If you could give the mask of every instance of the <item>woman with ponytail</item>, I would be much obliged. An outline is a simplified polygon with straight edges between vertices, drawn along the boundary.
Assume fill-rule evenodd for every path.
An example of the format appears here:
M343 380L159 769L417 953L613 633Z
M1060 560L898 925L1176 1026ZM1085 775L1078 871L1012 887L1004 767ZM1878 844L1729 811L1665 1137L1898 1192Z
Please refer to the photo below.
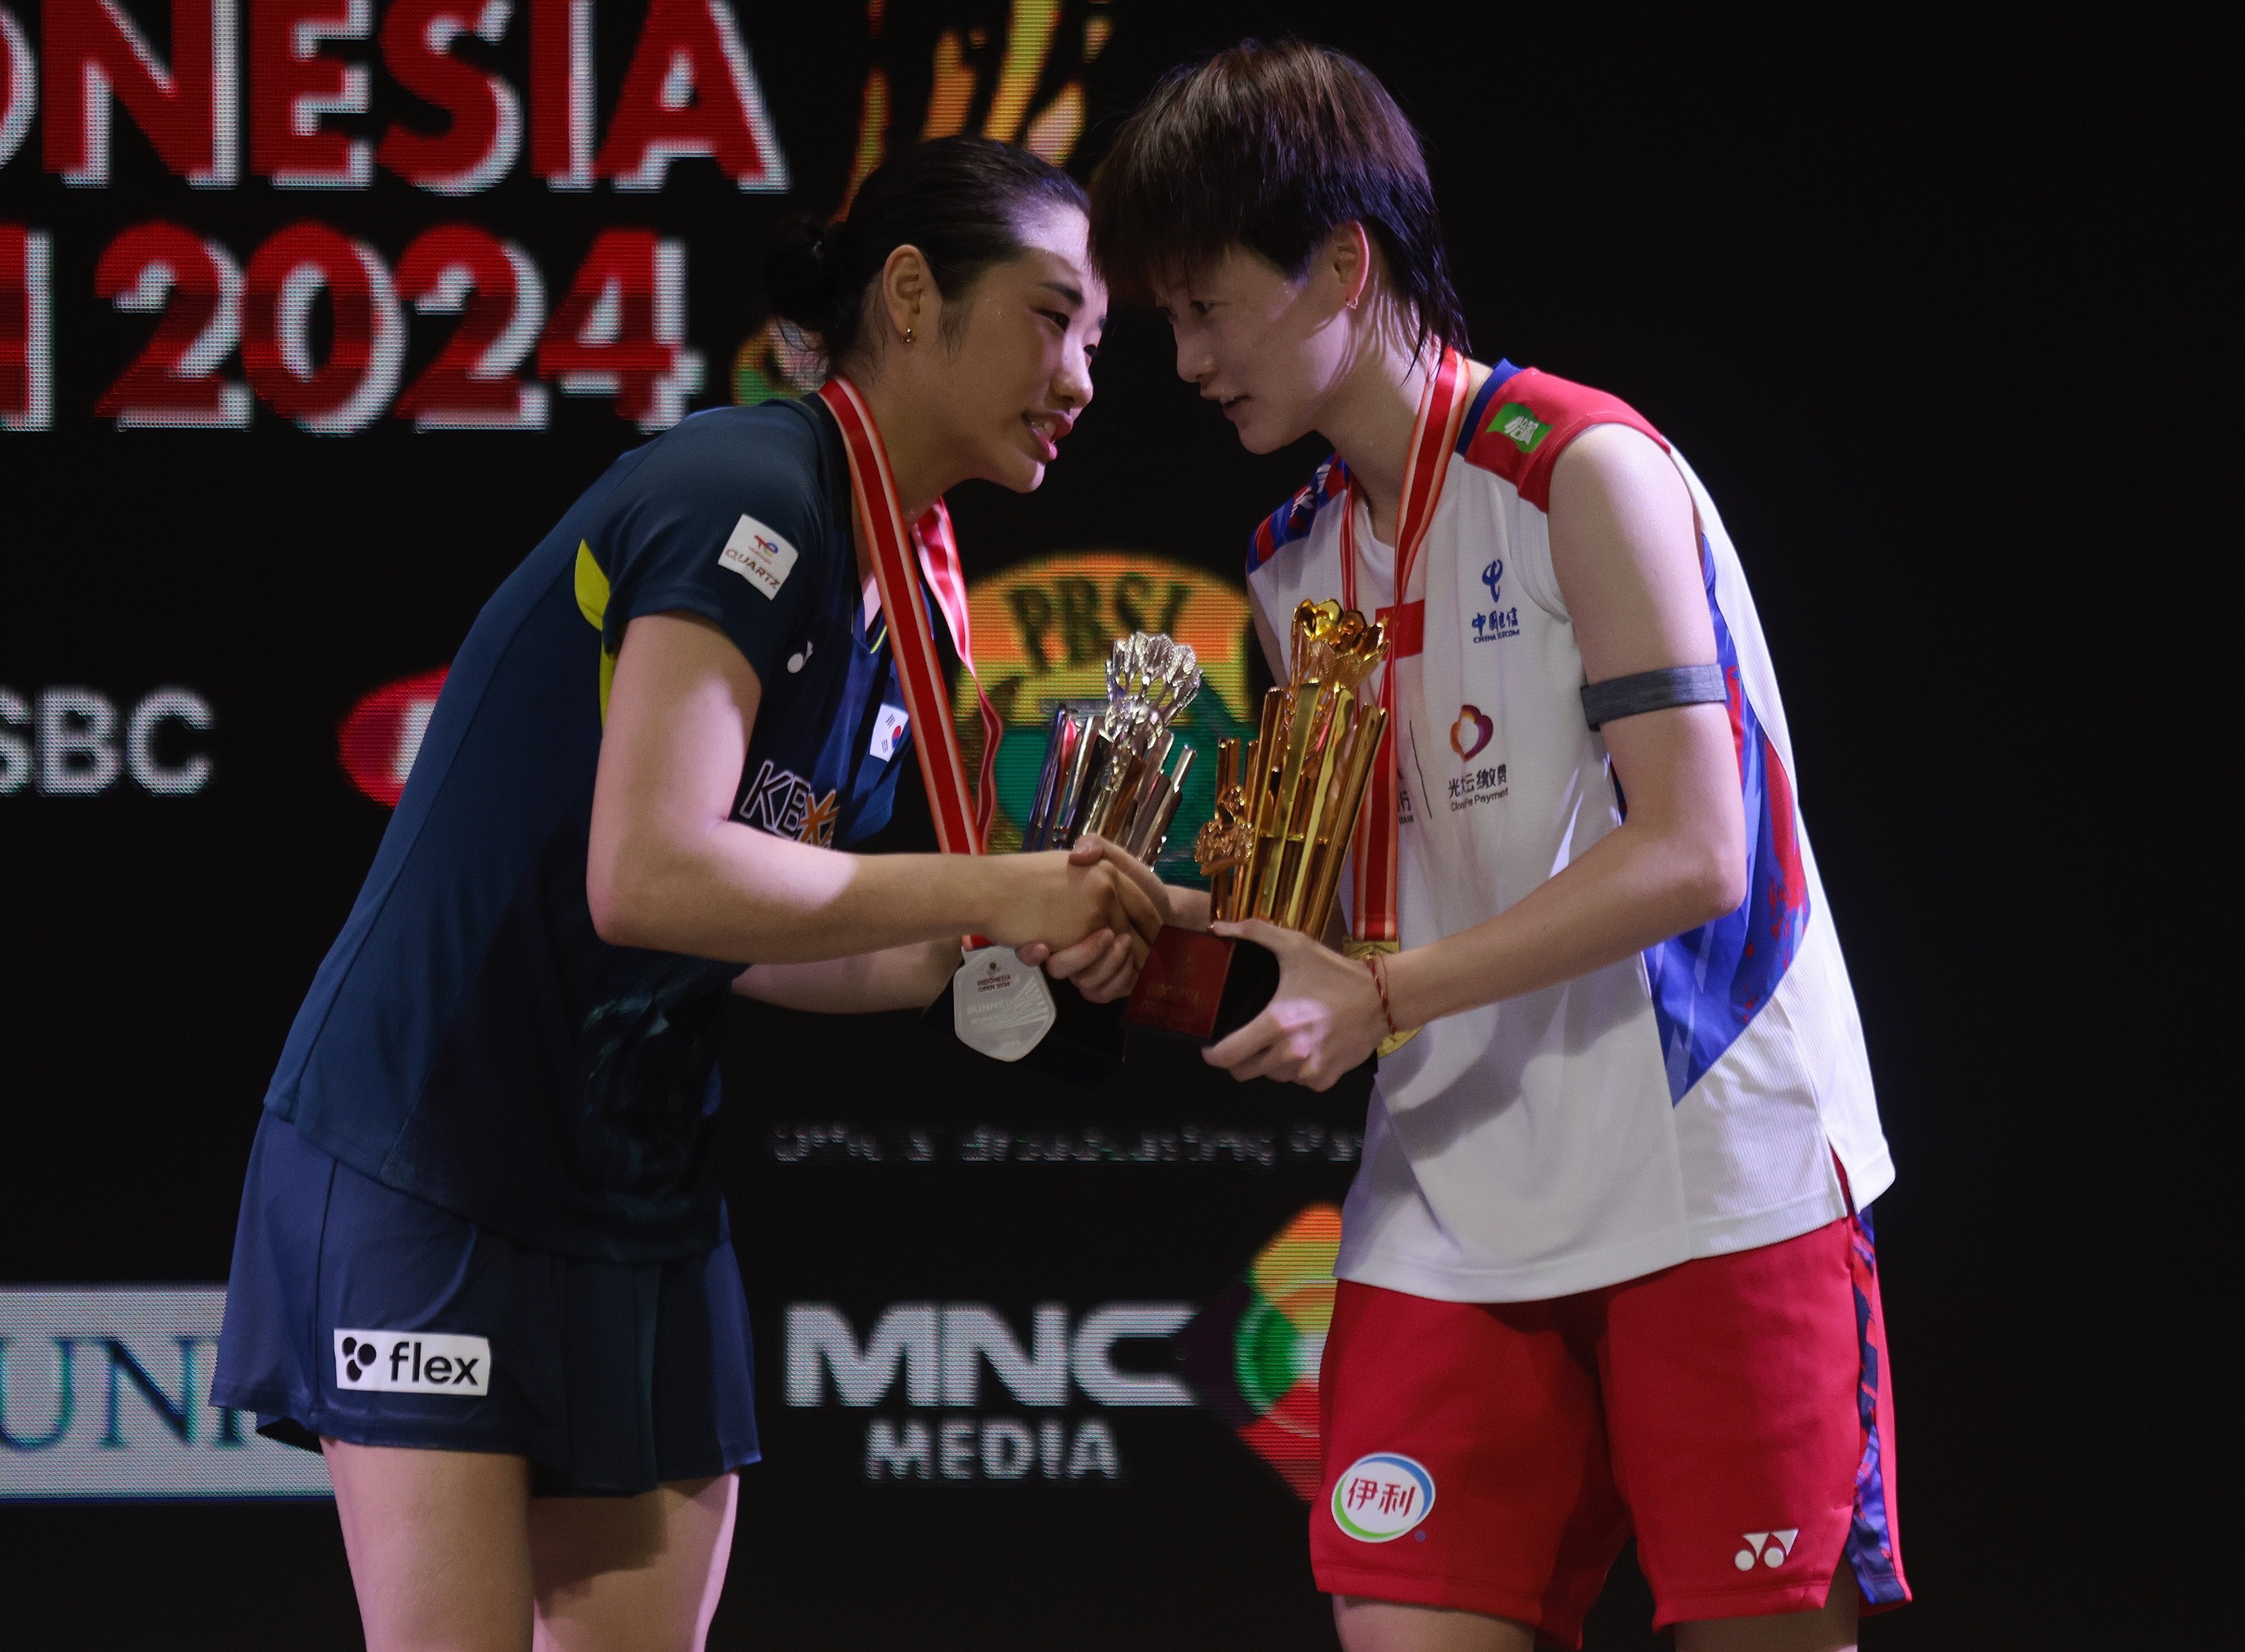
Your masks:
M326 1453L370 1649L699 1648L722 1584L740 1467L757 1458L746 1309L710 1146L720 1010L728 989L804 1008L859 1011L928 1003L960 964L962 936L987 937L1101 1000L1126 992L1169 900L1144 868L1093 840L1069 853L982 857L989 776L969 777L950 720L947 673L971 667L961 576L942 495L969 479L1030 492L1085 405L1106 303L1076 184L1029 154L982 139L926 144L873 173L842 223L792 225L775 247L768 281L777 313L820 337L832 377L815 397L700 413L614 463L491 599L464 641L367 883L298 1016L267 1098L242 1204L214 1399L257 1413L261 1431ZM925 785L942 854L871 853L909 766Z

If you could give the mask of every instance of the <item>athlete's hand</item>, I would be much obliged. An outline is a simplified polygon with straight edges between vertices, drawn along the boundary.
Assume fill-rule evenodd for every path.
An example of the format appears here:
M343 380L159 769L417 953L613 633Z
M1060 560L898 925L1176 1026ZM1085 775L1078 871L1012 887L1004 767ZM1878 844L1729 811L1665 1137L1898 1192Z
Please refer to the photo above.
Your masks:
M1128 954L1128 977L1119 989L1126 992L1162 924L1162 913L1131 875L1116 865L1104 843L1089 836L1071 849L1004 857L992 866L1006 879L992 938L1015 948L1026 962L1043 962L1066 979L1083 976L1102 990L1113 985L1107 958L1110 946Z
M1219 922L1210 926L1217 935L1255 942L1276 953L1281 967L1278 986L1271 1003L1250 1023L1204 1051L1204 1059L1242 1081L1265 1077L1323 1091L1370 1056L1387 1032L1387 1017L1370 971L1360 962L1347 958L1306 936L1259 918L1238 922Z
M1071 948L1053 951L1036 944L1018 949L1024 962L1041 962L1051 978L1072 980L1088 1002L1102 1003L1126 996L1133 990L1147 948L1136 935L1102 929ZM1207 897L1204 893L1163 885L1143 863L1095 834L1085 834L1069 851L1070 864L1086 866L1104 863L1129 880L1161 915L1162 924L1177 923L1199 929L1207 927Z
M1090 1002L1101 1003L1128 995L1136 982L1142 949L1134 945L1134 936L1102 928L1074 946L1055 951L1039 942L1017 949L1024 962L1042 965L1050 978L1074 980L1079 993ZM1070 863L1090 867L1104 859L1097 839L1086 839L1069 850Z
M1088 834L1078 841L1078 849L1087 843L1097 846L1109 863L1131 879L1161 914L1163 926L1205 931L1210 926L1211 905L1208 892L1163 884L1148 865L1116 845L1100 839L1095 834Z

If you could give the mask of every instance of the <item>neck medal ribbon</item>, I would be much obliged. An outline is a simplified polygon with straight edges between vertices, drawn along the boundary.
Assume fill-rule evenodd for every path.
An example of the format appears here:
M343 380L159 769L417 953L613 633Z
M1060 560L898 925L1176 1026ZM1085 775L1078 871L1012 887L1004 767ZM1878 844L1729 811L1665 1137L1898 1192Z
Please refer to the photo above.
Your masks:
M1003 732L1002 718L976 683L984 739L976 785L971 792L919 575L921 569L952 633L963 668L973 672L966 587L948 513L939 500L907 534L889 455L861 391L846 377L836 377L817 392L841 428L849 460L856 531L868 549L939 846L943 853L983 853L995 799L994 759ZM1057 1018L1050 988L1041 969L1022 964L1013 950L970 935L953 985L955 1029L962 1042L1000 1060L1018 1060L1035 1047Z
M1457 350L1443 345L1439 364L1425 385L1411 434L1396 521L1394 605L1377 611L1391 642L1372 696L1391 713L1386 738L1373 763L1369 796L1355 829L1353 932L1345 949L1352 958L1399 950L1398 855L1400 839L1400 790L1394 727L1394 661L1421 652L1425 603L1406 602L1418 554L1439 500L1469 398L1466 361ZM1355 521L1361 488L1352 473L1343 516L1340 549L1344 606L1356 609L1359 556ZM1414 1027L1381 1042L1380 1054L1391 1053L1417 1032Z

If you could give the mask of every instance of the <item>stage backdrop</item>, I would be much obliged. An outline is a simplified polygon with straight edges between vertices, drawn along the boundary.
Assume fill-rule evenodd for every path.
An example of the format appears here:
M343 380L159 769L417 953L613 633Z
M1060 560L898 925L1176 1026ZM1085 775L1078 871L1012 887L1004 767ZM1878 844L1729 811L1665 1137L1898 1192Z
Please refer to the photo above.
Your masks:
M1809 341L1851 335L1894 301L1859 235L1889 154L1799 109L1782 141L1755 127L1759 82L1741 71L1726 100L1661 64L1617 79L1599 39L1409 18L1120 0L0 0L0 1540L12 1562L0 1637L59 1607L83 1644L341 1645L355 1633L339 1539L318 1459L266 1444L206 1398L241 1173L261 1095L293 1013L371 860L454 648L495 586L614 456L701 407L802 392L805 364L769 321L759 264L783 214L838 213L881 158L927 136L987 132L1085 173L1110 124L1178 57L1291 24L1366 55L1428 132L1475 343L1623 393L1680 441L1726 506L1786 671L1808 802L1883 1079L1914 1075L1887 1115L1908 1173L1914 1118L1943 1091L1930 1029L1896 984L1921 960L1916 909L1965 908L1889 784L1923 751L1860 689L1864 664L1907 681L1916 622L1865 582L1909 503L1866 504L1846 467L1923 423L1917 403L1845 403ZM1146 1044L1105 1091L1069 1091L924 1038L909 1015L844 1023L741 1006L723 1056L728 1190L754 1309L766 1463L746 1474L736 1560L715 1643L797 1648L1295 1647L1332 1643L1303 1550L1339 1206L1360 1153L1366 1076L1326 1094L1212 1078L1190 1050ZM1092 690L1109 641L1142 625L1190 641L1209 673L1184 734L1204 746L1240 725L1259 690L1239 581L1248 534L1324 455L1311 445L1254 459L1173 375L1165 329L1144 314L1116 317L1090 410L1040 495L958 494L984 681L1007 716L997 769L1001 846L1021 815L1048 707ZM1625 1563L1592 1644L1637 1644L1646 1604ZM1172 835L1171 871L1206 807L1207 761ZM1930 1311L1904 1292L1895 1315L1905 1361Z

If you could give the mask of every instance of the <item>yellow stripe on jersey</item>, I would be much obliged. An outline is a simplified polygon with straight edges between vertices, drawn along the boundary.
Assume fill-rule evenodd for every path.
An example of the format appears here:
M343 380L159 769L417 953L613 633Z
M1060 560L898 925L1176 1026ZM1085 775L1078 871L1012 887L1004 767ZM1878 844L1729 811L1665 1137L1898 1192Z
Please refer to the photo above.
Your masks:
M610 582L591 552L588 544L581 540L574 568L574 593L580 612L597 631L603 631L606 608L610 596ZM615 656L603 646L599 670L600 707L603 724L607 715L615 664Z

